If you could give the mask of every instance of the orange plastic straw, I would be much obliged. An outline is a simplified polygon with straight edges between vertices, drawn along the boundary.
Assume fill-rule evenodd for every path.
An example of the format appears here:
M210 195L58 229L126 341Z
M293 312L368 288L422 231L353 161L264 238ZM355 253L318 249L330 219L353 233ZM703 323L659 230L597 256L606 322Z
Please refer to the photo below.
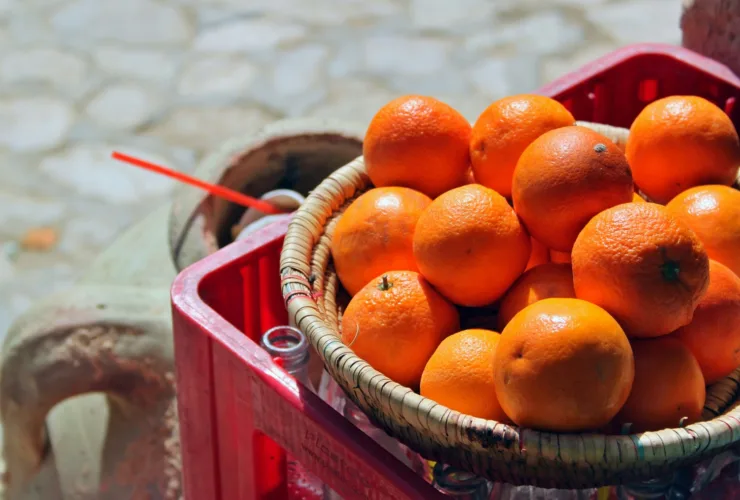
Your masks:
M238 204L248 208L252 208L266 214L275 214L284 213L279 208L266 201L258 199L252 197L219 185L212 184L180 172L134 157L115 151L111 155L117 160L166 176L206 191L216 196Z

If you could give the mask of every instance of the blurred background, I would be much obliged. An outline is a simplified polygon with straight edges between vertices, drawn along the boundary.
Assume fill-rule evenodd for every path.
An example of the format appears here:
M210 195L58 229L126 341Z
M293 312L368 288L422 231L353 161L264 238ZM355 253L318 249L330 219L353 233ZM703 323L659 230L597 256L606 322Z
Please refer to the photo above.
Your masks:
M402 93L432 94L457 108L472 121L492 101L507 94L527 92L607 52L627 44L647 41L680 44L680 0L47 0L0 0L0 334L39 297L69 286L92 259L125 228L166 201L173 182L109 159L114 148L190 173L201 157L231 136L243 135L281 117L334 117L366 124L379 106Z

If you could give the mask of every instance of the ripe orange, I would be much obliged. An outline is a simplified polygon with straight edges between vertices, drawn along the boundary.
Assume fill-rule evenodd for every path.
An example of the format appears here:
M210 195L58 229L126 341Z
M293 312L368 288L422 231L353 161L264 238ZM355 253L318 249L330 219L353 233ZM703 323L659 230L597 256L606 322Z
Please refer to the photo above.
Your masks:
M498 402L495 391L492 368L494 355L500 334L491 330L471 329L454 334L443 340L428 362L422 375L419 394L458 412L477 417L505 422L509 421Z
M665 203L683 191L691 187L708 184L731 185L736 178L740 161L740 141L731 120L720 108L703 98L694 96L671 96L654 101L644 108L631 125L630 132L626 147L626 155L633 172L635 182L648 197L660 203Z
M550 262L561 263L568 263L568 265L572 261L570 252L561 252L554 250L549 250Z
M373 188L352 202L341 216L332 236L331 251L338 278L350 294L354 295L371 280L385 272L393 270L405 270L418 271L413 254L413 233L422 211L428 207L432 200L422 193L403 187Z
M740 278L724 265L710 259L709 288L696 309L691 322L676 331L675 336L689 348L698 361L707 384L712 384L731 374L740 364Z
M413 251L421 274L436 287L440 293L456 304L464 306L483 306L498 299L524 270L530 255L530 237L521 225L517 216L504 198L493 190L478 184L471 184L448 191L434 200L419 218L413 240Z
M443 339L459 330L459 317L456 308L435 291L419 274L411 271L392 271L370 282L352 298L342 317L342 342L374 368L396 382L414 389L418 387L425 365Z
M594 215L612 206L631 201L633 194L633 183L629 167L622 151L611 141L603 135L581 126L568 126L547 132L532 142L521 156L514 173L512 191L514 208L533 237L552 249L563 252L570 251L579 232Z
M687 223L695 232L704 245L709 257L727 266L740 277L740 192L730 187L718 185L694 187L678 195L666 205L669 211Z
M410 95L398 98L384 105L371 120L364 139L363 154L368 175L375 186L403 186L415 189L433 198L445 192L468 182L468 170L470 165L469 148L471 125L460 113L448 105L431 97Z
M531 238L531 251L529 260L527 263L525 270L528 270L541 264L546 263L550 261L550 254L548 249L542 244L533 238Z
M706 394L704 379L698 363L690 351L680 342L670 336L652 339L634 340L632 344L635 366L634 381L630 395L621 410L615 418L614 424L621 426L631 422L630 432L634 433L659 430L678 427L684 417L686 425L700 421Z
M633 203L629 202L609 209L595 216L585 227L578 237L572 251L572 263L576 296L601 306L617 319L630 337L654 337L666 334L690 322L695 308L706 291L709 280L709 262L703 246L693 231L678 219L672 216L665 207L651 203Z
M537 95L524 94L503 98L491 104L479 117L473 127L470 143L470 156L477 181L482 184L495 190L506 197L510 197L512 190L512 177L519 157L529 144L544 133L557 128L576 124L575 120L569 111L560 103L548 97Z
M566 432L598 429L607 424L619 411L629 395L634 375L634 362L629 341L618 323L604 310L593 304L573 298L548 298L530 305L514 316L501 335L494 357L494 382L499 401L506 414L518 425L543 430Z
M503 329L517 313L529 305L546 298L575 298L572 270L570 264L546 263L525 271L506 293L501 301L499 312L499 328Z

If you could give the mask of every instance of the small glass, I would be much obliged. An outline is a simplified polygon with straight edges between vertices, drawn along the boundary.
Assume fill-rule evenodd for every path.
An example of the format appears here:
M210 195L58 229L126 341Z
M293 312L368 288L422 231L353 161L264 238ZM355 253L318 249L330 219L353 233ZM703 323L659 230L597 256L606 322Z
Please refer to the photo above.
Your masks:
M447 496L454 497L461 500L489 500L491 484L485 479L468 472L460 470L448 465L438 462L434 465L433 472L433 486L439 491L443 493Z
M261 341L261 345L271 356L282 360L284 370L290 374L310 390L316 393L316 389L310 379L308 370L310 354L310 346L305 335L299 330L291 326L277 326L266 331L263 335Z
M265 351L274 358L281 359L284 370L291 375L300 383L313 392L316 392L309 376L309 370L310 346L305 335L299 330L291 326L277 326L265 332L262 337L261 344ZM322 480L310 472L301 464L292 457L288 456L286 462L289 490L297 492L301 498L308 500L317 500L325 498L325 486Z

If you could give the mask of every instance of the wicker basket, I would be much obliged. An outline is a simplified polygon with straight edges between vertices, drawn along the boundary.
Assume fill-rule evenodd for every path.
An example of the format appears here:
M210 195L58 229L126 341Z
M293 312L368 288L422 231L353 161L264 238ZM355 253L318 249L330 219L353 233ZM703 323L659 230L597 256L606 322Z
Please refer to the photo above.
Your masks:
M476 418L453 411L394 382L368 365L341 342L338 328L341 313L336 296L340 288L330 258L330 238L338 217L349 203L370 186L362 158L358 158L331 175L316 188L296 214L287 232L281 257L282 291L290 315L307 335L329 371L356 404L360 406L377 425L430 460L441 461L497 481L557 488L582 488L639 481L656 477L720 452L740 441L740 411L737 401L740 378L740 368L724 380L708 388L703 421L686 427L631 435L563 434L540 432ZM588 123L578 123L607 135L622 147L629 130Z

